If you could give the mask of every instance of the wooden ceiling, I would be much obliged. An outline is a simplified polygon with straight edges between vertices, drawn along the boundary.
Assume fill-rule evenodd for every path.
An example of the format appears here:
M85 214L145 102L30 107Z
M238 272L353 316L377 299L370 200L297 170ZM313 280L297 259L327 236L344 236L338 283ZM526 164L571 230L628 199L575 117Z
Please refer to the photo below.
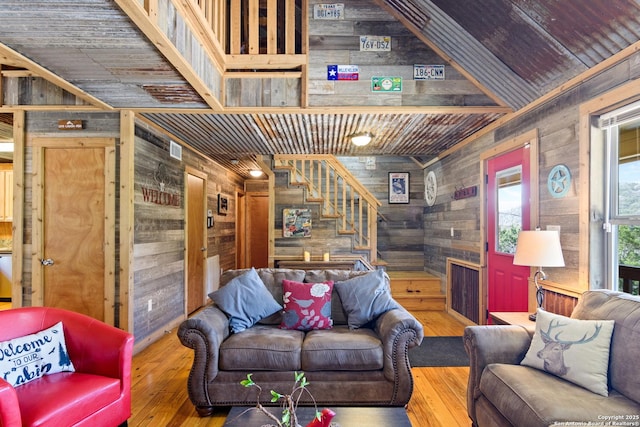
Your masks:
M402 105L325 105L273 108L224 108L205 86L198 83L193 71L177 65L167 53L167 48L140 29L135 0L3 0L0 4L0 66L28 70L62 87L96 109L134 109L143 119L165 129L173 137L245 176L258 155L287 154L383 155L412 156L423 164L437 158L497 122L531 108L638 50L640 37L640 4L634 0L559 1L555 0L344 0L345 9L358 9L352 20L355 27L384 22L383 32L397 24L422 45L421 50L434 54L478 94L471 96L417 96ZM373 143L359 149L350 144L348 135L364 131L374 134ZM331 37L316 31L308 36L311 49ZM15 105L6 104L0 106L0 115L4 120ZM326 61L314 72L322 74ZM309 7L322 1L309 0Z

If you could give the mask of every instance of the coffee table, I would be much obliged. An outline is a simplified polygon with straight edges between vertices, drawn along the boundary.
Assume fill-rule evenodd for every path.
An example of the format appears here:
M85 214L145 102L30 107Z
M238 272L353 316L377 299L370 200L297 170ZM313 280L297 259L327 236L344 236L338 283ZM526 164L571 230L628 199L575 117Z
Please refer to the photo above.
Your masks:
M330 407L336 414L331 423L331 427L374 427L376 426L411 427L411 423L409 420L404 407ZM223 427L259 427L266 425L273 424L268 417L254 408L250 407L239 407L232 407L227 417ZM300 424L304 427L311 421L314 415L314 407L299 407L296 412L299 418ZM281 412L281 407L269 407L266 409L278 417ZM250 408L253 408L243 414L241 413Z

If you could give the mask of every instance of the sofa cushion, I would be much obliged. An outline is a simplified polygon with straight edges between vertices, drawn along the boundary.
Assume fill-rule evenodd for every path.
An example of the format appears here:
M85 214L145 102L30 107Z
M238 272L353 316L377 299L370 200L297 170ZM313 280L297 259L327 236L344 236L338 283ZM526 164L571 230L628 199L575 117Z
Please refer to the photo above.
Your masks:
M62 372L54 375L48 375L17 388L16 391L20 405L23 425L35 426L54 425L74 425L79 422L89 414L95 412L120 398L121 383L119 379L91 374Z
M229 318L229 323L231 330L235 333L240 332L252 326L260 320L282 310L282 306L275 300L258 275L255 269L252 268L231 280L219 289L208 295L215 303Z
M304 280L305 282L314 283L328 281L330 280L334 282L347 280L351 278L361 276L369 273L369 271L348 270L330 269L324 270L307 270ZM343 307L339 294L335 290L332 294L331 310L332 310L331 316L334 325L347 325L347 315Z
M349 327L353 329L359 328L365 325L387 311L402 307L392 298L389 284L385 277L386 273L382 270L376 270L361 276L354 277L348 280L335 282L334 286L339 295L344 309L347 314L347 319Z
M283 282L283 298L284 308L283 319L280 327L284 329L294 329L306 331L317 329L330 329L333 324L331 316L331 298L333 287L333 281L322 282L318 283L303 283L284 279Z
M67 351L62 321L42 331L6 341L0 343L0 377L15 387L20 386L44 376L64 372L74 372L74 366Z
M220 352L219 369L224 370L238 370L259 371L263 370L286 371L301 370L300 355L304 336L304 332L295 330L283 330L275 326L258 324L242 332L230 335L220 346Z
M640 404L640 370L637 365L638 355L640 355L640 297L608 290L595 290L583 293L578 304L572 313L572 318L583 319L611 319L615 321L614 332L611 340L609 372L610 383L611 387Z
M594 393L560 378L537 369L519 365L497 364L490 364L483 371L479 387L484 396L515 426L521 427L548 426L568 421L579 421L586 425L589 421L597 425L604 424L603 416L614 414L622 416L640 414L640 406L614 390L607 397Z
M608 370L610 342L614 324L614 320L578 320L551 313L538 309L535 331L529 350L521 363L554 374L594 392L604 396L608 396Z
M305 276L305 271L292 269L266 268L259 268L255 270L269 292L279 304L283 305L282 282L284 279L302 282ZM234 278L247 272L250 269L234 269L232 270L226 270L222 275L220 279L220 285L223 286ZM280 325L282 318L282 312L279 311L258 321L259 324Z
M304 371L341 370L347 371L376 370L383 369L383 344L373 330L365 328L350 331L347 326L341 325L329 330L315 330L307 333L302 346L301 364Z

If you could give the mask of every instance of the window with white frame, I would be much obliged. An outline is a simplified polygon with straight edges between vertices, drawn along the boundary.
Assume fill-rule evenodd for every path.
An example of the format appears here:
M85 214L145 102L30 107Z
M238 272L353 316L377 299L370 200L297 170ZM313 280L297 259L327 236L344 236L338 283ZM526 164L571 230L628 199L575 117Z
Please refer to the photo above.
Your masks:
M605 163L604 184L604 225L606 253L605 274L608 288L638 295L640 283L640 103L635 103L606 114L600 117L600 127L603 131Z

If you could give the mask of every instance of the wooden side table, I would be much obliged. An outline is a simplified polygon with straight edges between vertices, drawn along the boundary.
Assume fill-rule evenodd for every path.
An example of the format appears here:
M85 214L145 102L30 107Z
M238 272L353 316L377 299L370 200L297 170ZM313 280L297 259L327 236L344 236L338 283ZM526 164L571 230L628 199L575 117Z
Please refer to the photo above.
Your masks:
M529 320L529 312L491 312L490 316L494 324L503 325L516 325L523 326L532 336L533 332L534 334L536 322Z

